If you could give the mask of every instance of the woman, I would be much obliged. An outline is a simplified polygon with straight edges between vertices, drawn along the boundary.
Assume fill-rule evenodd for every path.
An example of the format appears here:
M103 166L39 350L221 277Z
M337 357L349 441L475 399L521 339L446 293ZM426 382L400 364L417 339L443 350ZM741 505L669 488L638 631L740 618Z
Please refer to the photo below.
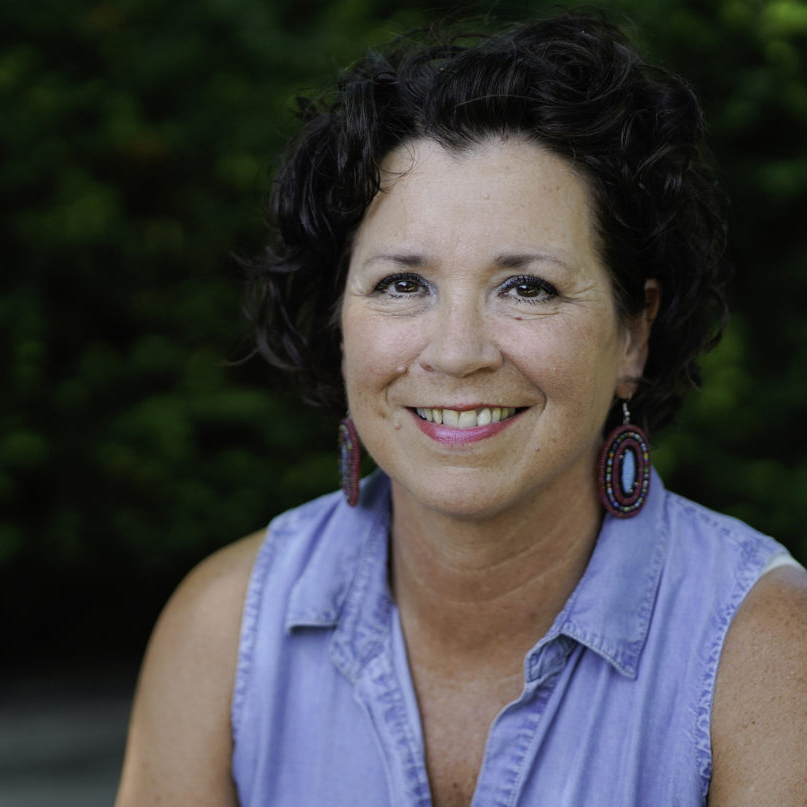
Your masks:
M407 48L368 57L345 78L330 106L314 111L279 172L275 194L276 244L254 268L259 345L271 362L299 370L316 400L350 416L342 425L343 491L281 516L268 530L221 551L189 575L165 610L150 645L137 695L118 804L371 805L802 805L807 803L807 577L781 546L741 524L668 493L649 468L646 436L670 421L697 372L696 356L714 343L725 275L720 198L702 158L702 121L695 98L681 80L645 65L613 27L590 17L564 16L462 44ZM358 439L382 469L356 488Z

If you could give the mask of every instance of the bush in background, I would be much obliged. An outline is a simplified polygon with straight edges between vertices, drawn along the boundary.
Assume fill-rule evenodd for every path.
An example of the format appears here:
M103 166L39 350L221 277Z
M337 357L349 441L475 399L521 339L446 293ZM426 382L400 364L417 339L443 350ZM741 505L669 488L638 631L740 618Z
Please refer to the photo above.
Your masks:
M206 553L265 524L273 514L337 485L333 423L300 407L285 381L248 356L250 337L240 312L241 276L231 252L253 253L263 241L262 209L274 156L295 127L290 108L295 93L316 88L369 45L451 13L432 3L347 0L330 4L285 0L136 0L105 2L9 0L0 10L0 200L3 204L0 336L0 595L19 637L51 654L58 648L138 653L157 608L184 571ZM786 542L803 561L807 557L807 466L802 441L807 359L807 320L802 309L807 276L807 6L804 2L624 0L610 4L634 21L644 50L691 80L707 108L713 147L733 203L732 246L737 272L734 319L723 345L705 362L706 388L691 399L678 426L662 436L655 455L668 486L718 509L733 513ZM491 17L518 19L549 6L538 2L501 2Z

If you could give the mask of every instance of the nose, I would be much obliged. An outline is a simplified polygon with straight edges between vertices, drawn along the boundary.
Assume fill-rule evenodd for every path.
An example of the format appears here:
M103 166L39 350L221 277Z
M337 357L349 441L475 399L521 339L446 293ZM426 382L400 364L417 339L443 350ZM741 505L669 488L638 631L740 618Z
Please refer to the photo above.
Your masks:
M495 370L503 364L503 357L493 338L493 327L477 301L472 299L454 299L436 307L432 312L426 336L426 343L419 357L419 363L426 370L460 378L468 376L481 370Z

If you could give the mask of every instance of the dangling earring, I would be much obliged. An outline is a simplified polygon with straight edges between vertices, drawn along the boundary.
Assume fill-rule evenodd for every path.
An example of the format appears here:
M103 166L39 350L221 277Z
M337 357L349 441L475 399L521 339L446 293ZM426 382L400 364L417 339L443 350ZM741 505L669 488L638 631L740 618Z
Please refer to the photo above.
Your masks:
M348 417L341 420L338 431L339 464L341 487L349 506L355 507L359 500L360 449L358 437L355 427L351 419Z
M601 451L598 468L598 482L600 498L607 511L618 518L628 518L638 514L646 502L650 484L650 452L647 437L640 428L630 423L630 414L626 400L622 400L623 424L617 427L608 435Z

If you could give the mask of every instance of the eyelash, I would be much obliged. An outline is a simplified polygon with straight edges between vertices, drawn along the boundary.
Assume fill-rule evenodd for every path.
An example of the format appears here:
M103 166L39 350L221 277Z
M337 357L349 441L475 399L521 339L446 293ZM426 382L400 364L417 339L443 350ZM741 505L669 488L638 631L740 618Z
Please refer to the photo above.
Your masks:
M373 293L385 293L394 298L414 297L429 289L429 285L421 276L414 273L399 273L387 277L381 280L375 287ZM416 284L419 288L417 292L395 292L394 285L401 282L408 282Z

